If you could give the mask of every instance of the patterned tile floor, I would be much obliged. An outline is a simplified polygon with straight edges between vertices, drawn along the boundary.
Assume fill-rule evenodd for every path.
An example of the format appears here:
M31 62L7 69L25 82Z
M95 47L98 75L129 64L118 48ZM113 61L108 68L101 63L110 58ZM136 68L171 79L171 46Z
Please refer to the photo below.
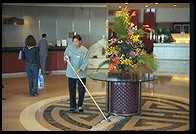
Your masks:
M103 116L92 100L89 96L85 98L84 105L84 114L79 114L78 112L74 113L69 113L69 101L66 96L59 96L61 97L56 97L46 100L40 101L29 106L22 111L20 115L20 119L22 124L29 130L33 131L38 130L37 126L41 125L39 129L41 130L62 131L60 130L67 131L90 131L92 127L99 123L101 120L105 120ZM154 95L152 96L148 93L144 93L142 96L142 110L140 115L127 116L122 120L114 124L111 122L112 127L111 127L106 130L111 131L131 131L129 130L138 131L176 131L181 130L185 131L189 129L189 104L188 99L181 98L172 96ZM106 96L102 94L97 95L93 95L95 100L100 106L100 107L106 116L110 116L105 111L105 106ZM31 124L32 120L37 123ZM36 116L29 116L33 114L34 112ZM31 111L32 113L28 112Z
M87 93L84 102L84 113L82 114L68 112L69 108L69 100L67 82L65 75L59 74L51 74L45 77L45 87L43 91L38 91L39 95L38 97L30 97L28 93L28 84L26 76L14 76L2 79L3 86L5 86L2 91L2 97L7 100L2 100L2 131L43 131L43 130L50 131L90 131L92 127L99 123L100 121L104 120L103 116L95 105L90 97ZM150 83L142 83L142 110L140 115L135 115L126 117L106 129L109 131L161 131L159 130L168 131L184 131L189 130L189 91L189 77L183 76L159 76L159 79ZM103 82L97 81L87 78L87 87L104 113L107 117L111 116L105 111L106 107L106 99L105 90L106 84ZM93 70L88 70L89 75Z

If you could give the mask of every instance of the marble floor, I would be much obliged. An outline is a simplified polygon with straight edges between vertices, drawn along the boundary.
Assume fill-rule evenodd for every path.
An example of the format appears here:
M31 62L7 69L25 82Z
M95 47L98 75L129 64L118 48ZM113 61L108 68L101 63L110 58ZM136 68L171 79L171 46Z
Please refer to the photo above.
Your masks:
M106 82L93 80L88 77L86 86L103 112L102 114L93 102L93 101L86 91L84 103L84 114L79 114L77 110L76 113L69 113L69 94L68 90L67 79L63 73L55 73L45 76L44 83L45 88L42 90L38 90L39 96L35 97L30 97L28 91L28 86L27 77L24 75L14 75L2 78L2 84L5 86L2 90L2 131L93 131L93 127L104 119L103 113L107 117L111 116L105 111L106 95ZM189 76L158 76L158 79L152 82L142 83L142 101L141 114L131 116L123 117L117 122L112 124L103 130L110 131L189 131L189 109L190 111L189 102ZM96 70L88 70L88 75ZM104 69L99 71L105 71Z

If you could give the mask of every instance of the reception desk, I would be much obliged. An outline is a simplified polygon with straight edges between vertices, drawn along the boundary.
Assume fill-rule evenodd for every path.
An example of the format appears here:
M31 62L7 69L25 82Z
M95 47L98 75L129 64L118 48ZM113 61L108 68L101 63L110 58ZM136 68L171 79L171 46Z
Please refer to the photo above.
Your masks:
M141 113L141 109L142 105L141 100L142 96L141 95L141 83L143 82L147 82L155 80L159 78L154 75L146 73L142 74L137 74L133 76L135 77L123 78L119 76L121 75L108 72L100 73L102 72L93 72L89 77L94 80L103 81L107 82L106 95L106 112L108 112L110 114L116 114L124 116L129 116L139 114Z
M12 73L23 73L25 72L25 68L24 61L22 60L18 60L18 54L20 49L21 51L22 47L9 47L7 48L2 48L2 74L4 75ZM64 50L67 48L65 47L51 47L53 48L49 48L49 53L47 61L47 68L46 66L47 71L55 71L64 70L66 69L66 65L63 60L64 52Z
M188 43L154 43L154 47L153 52L155 53L156 57L156 58L159 62L159 68L155 73L155 74L168 75L189 75L189 70L190 52L190 44Z

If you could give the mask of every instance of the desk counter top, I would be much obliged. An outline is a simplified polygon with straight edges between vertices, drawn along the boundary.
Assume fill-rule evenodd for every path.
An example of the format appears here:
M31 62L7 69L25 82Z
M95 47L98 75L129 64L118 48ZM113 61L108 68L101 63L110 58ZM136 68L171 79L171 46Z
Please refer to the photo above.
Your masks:
M153 43L154 47L190 47L190 44L188 43L154 43L154 45Z
M21 47L3 47L2 49L2 53L13 53L17 52L17 53L23 48ZM57 47L49 47L49 51L63 51L67 48L64 46L61 46Z

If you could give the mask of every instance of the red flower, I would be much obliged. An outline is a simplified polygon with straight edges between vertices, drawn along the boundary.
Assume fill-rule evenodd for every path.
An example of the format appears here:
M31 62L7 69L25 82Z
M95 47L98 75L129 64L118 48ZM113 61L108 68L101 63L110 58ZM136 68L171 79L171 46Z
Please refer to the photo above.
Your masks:
M152 28L151 29L149 25L143 25L144 30L150 31L154 30Z
M116 58L112 58L112 61L116 64L120 64L120 61Z
M149 25L143 25L143 28L149 28Z
M114 70L115 66L114 64L109 64L109 69L110 71Z
M145 28L145 30L150 31L154 30L151 28Z

